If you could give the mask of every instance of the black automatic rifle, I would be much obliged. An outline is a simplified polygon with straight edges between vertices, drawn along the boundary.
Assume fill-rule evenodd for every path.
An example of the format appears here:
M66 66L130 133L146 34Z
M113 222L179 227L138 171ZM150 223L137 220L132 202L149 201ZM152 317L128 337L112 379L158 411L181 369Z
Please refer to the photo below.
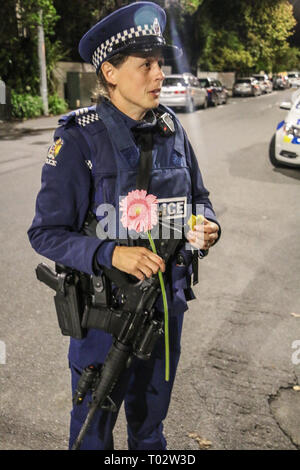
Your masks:
M89 328L99 328L113 335L113 343L100 370L92 365L85 368L79 380L73 399L74 405L80 405L89 389L92 393L92 399L86 419L74 443L72 450L78 450L98 408L116 412L117 408L111 397L114 388L122 372L129 367L134 357L144 360L149 359L158 338L164 334L164 322L162 316L154 309L154 305L161 291L158 275L137 282L136 278L125 273L115 268L109 269L102 267L104 275L98 278L91 278L94 288L101 282L115 286L114 290L113 301L107 302L105 307L99 303L99 297L103 297L103 293L96 294L95 288L92 295L86 293L82 294L82 273L56 264L56 272L42 262L36 269L37 278L57 292L54 298L60 328L63 334L79 339L83 338ZM163 240L159 238L156 242L157 253L164 259L166 265L177 250L182 240L178 239ZM88 275L84 275L85 280L90 279ZM107 301L106 289L103 290Z
M78 384L73 400L74 404L81 404L88 389L92 389L92 399L86 419L73 445L72 450L79 449L96 411L99 408L112 411L117 411L117 407L111 398L111 394L122 372L129 367L134 356L144 360L149 359L158 338L163 335L164 321L153 308L156 301L161 292L158 276L154 276L138 282L133 281L132 277L114 268L110 269L103 268L105 273L118 288L118 298L122 300L120 309L111 309L112 315L119 317L118 326L114 333L114 340L110 350L100 370L91 365L84 370ZM167 248L164 252L158 248L158 251L166 264L175 251L181 240L175 239L160 241ZM91 327L88 321L85 326Z

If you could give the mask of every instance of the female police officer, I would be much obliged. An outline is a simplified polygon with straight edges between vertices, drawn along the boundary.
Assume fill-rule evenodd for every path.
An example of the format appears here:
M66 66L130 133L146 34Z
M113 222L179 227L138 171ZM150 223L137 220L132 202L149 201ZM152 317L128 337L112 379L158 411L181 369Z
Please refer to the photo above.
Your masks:
M195 249L208 250L219 237L219 226L202 179L194 153L183 129L171 111L159 106L159 97L164 77L162 70L162 58L171 52L176 56L180 51L174 46L167 46L162 35L166 21L165 12L156 4L149 2L137 2L116 11L96 24L80 41L79 51L84 60L94 65L102 88L102 98L96 106L71 112L61 120L43 168L41 189L37 197L36 214L28 233L33 248L42 255L56 262L91 275L103 267L114 267L142 280L166 269L163 259L143 246L123 246L115 240L84 236L81 232L89 207L94 211L103 203L117 204L118 197L134 189L140 153L135 136L145 130L153 135L152 154L153 158L149 192L156 195L159 201L183 201L204 206L204 224L198 225L186 236ZM164 357L162 344L158 342L149 361L136 360L117 385L114 400L120 405L124 399L128 430L128 445L131 450L166 449L162 422L166 416L180 353L180 341L183 313L187 308L187 300L193 297L190 287L191 267L187 262L182 266L172 262L172 283L167 286L170 321L170 381L164 381ZM111 335L98 329L91 328L84 339L71 338L69 352L73 392L83 368L90 364L102 364L111 345ZM82 444L82 449L113 449L112 431L117 417L117 412L99 410ZM78 434L87 413L87 404L73 407L71 415L70 447ZM158 130L159 114L170 111L175 131L163 136Z

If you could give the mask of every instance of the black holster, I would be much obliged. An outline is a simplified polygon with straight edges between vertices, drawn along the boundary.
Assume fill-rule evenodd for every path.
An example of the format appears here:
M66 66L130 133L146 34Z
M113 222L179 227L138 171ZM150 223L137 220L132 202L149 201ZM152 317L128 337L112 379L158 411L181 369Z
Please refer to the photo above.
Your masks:
M54 300L59 326L63 335L71 336L77 339L81 339L86 335L86 330L81 325L83 315L85 307L85 300L82 294L81 281L80 276L76 271L66 268L61 265L56 264L56 269L55 271L44 263L40 263L36 269L36 273L37 279L53 289L56 293L54 297Z
M93 328L101 329L116 336L124 323L124 313L113 309L114 301L112 294L112 287L109 278L103 274L100 276L91 276L56 263L54 270L44 263L40 263L36 269L37 279L44 283L56 292L54 300L59 326L63 335L70 336L77 339L81 339L85 337L88 329Z

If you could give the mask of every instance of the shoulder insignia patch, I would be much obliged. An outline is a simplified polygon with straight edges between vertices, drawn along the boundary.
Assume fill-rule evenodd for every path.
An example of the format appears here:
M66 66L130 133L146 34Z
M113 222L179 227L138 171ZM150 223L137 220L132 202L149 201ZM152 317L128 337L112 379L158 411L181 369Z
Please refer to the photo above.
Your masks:
M55 141L50 147L48 150L48 152L46 160L46 164L48 164L52 166L56 166L57 162L56 158L60 151L64 143L62 138L59 138L55 140Z

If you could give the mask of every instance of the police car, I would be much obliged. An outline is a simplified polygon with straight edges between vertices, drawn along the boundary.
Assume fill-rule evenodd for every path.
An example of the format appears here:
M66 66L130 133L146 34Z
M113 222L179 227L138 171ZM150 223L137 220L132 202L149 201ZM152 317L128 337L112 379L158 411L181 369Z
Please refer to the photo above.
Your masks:
M280 108L285 109L289 111L285 119L278 124L276 131L271 140L269 150L269 157L272 164L276 167L284 165L285 166L300 167L300 91L298 91L292 95L292 102L287 102L281 103Z

